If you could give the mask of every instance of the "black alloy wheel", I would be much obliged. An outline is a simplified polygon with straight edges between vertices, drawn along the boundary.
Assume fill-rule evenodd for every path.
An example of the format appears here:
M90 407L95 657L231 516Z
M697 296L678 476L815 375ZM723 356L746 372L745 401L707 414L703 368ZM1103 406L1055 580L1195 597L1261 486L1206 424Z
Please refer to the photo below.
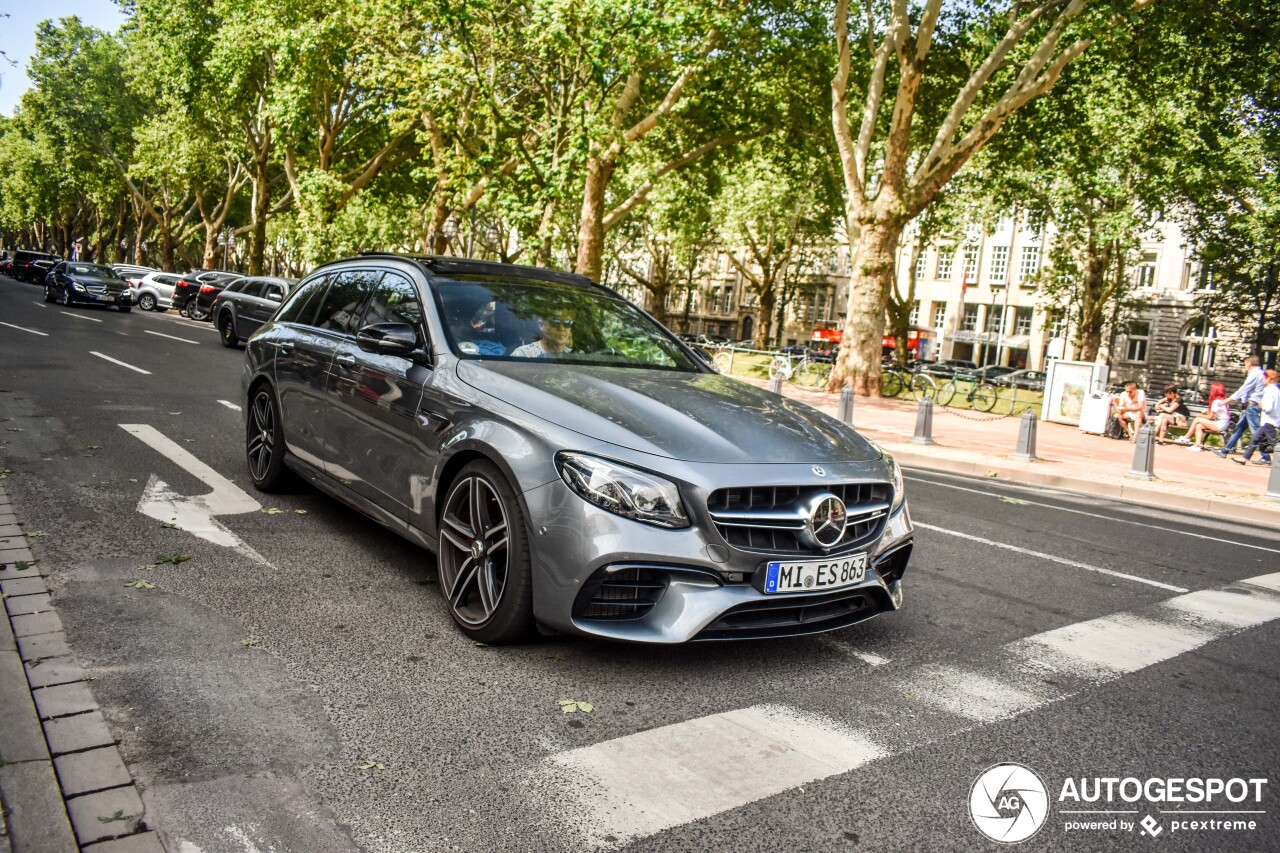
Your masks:
M283 490L292 478L284 464L284 444L278 405L271 387L263 383L255 389L250 398L250 408L246 423L246 454L249 471L254 485L258 490L271 493Z
M455 621L469 637L487 643L510 643L533 635L532 588L527 528L517 496L500 470L486 459L466 464L452 484L441 510L438 560L441 588Z
M234 348L238 346L239 340L235 330L234 318L231 312L228 310L222 313L219 320L220 338L223 345L229 348Z

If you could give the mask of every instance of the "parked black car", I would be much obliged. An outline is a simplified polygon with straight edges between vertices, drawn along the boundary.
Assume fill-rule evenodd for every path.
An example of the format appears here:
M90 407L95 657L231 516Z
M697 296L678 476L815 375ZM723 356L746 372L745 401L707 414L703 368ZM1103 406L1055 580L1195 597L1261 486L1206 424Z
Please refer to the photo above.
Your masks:
M188 315L194 320L211 320L213 316L213 303L226 287L236 282L244 280L240 275L233 275L229 277L211 277L207 280L201 282L195 298L188 305Z
M296 279L264 277L243 279L229 283L214 299L211 314L225 347L235 347L248 338L272 316L283 300L296 284Z
M1028 390L1044 391L1046 373L1040 371L1028 370L1018 370L994 379L994 384L1020 388Z
M176 285L172 297L173 305L184 316L189 316L195 319L208 319L208 312L215 296L231 282L242 278L238 274L226 272L206 272L184 275ZM198 297L202 288L206 285L210 287L208 299L204 304L203 314L196 316L193 311L199 311Z
M40 284L44 282L44 276L53 265L59 262L59 258L54 255L42 252L20 249L14 252L10 274L17 280Z
M123 313L131 312L133 304L133 295L127 281L118 275L108 266L82 262L59 262L47 275L44 286L44 297L46 302L58 302L64 305L81 304L91 304L115 307Z
M978 369L978 365L971 360L957 359L945 359L924 367L924 371L935 377L952 377L958 374L968 374Z

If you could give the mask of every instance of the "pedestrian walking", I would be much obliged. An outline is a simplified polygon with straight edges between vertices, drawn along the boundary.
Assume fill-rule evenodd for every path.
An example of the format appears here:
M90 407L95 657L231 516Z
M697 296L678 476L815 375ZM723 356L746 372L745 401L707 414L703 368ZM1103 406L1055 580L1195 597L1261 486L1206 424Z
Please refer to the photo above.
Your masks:
M1275 370L1267 370L1263 372L1264 390L1259 404L1260 412L1260 428L1254 431L1252 437L1241 458L1235 458L1232 460L1242 465L1247 464L1252 453L1264 445L1275 445L1280 434L1280 398L1280 377ZM1260 453L1259 459L1254 464L1269 465L1270 461L1264 461L1267 457Z
M1239 402L1243 408L1242 416L1234 431L1221 449L1213 451L1223 458L1229 457L1236 445L1242 441L1246 427L1250 429L1251 435L1257 433L1260 427L1260 412L1259 403L1264 392L1263 371L1257 355L1249 355L1244 359L1243 366L1246 371L1246 378L1237 391L1230 396L1229 401ZM1270 456L1265 454L1261 457L1269 463Z

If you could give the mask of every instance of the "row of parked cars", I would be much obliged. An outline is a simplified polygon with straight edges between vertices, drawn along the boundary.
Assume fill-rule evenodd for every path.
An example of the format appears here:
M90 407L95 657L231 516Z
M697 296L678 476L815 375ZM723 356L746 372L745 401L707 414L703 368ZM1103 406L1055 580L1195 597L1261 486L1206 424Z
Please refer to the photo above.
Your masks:
M978 381L1006 387L1012 387L1027 390L1044 391L1046 377L1044 372L997 365L978 366L974 361L962 359L926 360L915 359L908 363L908 369L914 372L924 372L936 378L971 377Z
M10 258L0 260L0 272L18 280L43 285L45 301L69 306L79 304L114 307L122 313L131 311L134 306L147 311L165 311L176 308L184 317L215 322L225 346L234 347L247 338L270 317L296 283L293 279L274 277L248 277L226 271L198 269L181 275L130 264L107 265L78 261L64 261L43 253L19 250Z

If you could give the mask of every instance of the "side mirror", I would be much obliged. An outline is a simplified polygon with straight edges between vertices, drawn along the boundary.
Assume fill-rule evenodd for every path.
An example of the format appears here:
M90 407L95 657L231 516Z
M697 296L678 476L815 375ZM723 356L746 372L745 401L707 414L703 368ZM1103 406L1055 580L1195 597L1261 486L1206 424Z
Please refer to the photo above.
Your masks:
M401 323L377 323L363 327L357 332L356 339L357 346L363 351L377 354L406 356L419 346L417 331L410 325Z
M265 298L270 301L278 303L283 301L283 295L277 291L272 290L266 293Z

